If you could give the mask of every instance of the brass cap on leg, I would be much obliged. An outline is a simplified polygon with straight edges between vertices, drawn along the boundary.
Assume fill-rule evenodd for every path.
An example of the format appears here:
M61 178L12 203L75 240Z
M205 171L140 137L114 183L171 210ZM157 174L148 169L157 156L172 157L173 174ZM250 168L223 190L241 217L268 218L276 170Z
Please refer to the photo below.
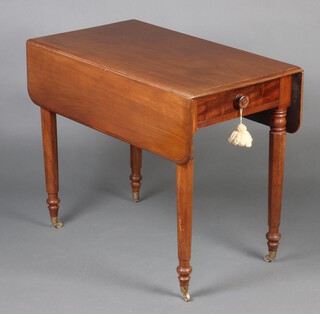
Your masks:
M188 286L180 286L180 289L185 301L188 302L189 302L191 298L189 294L188 293Z
M138 202L139 200L139 192L133 192L133 198L135 202Z
M264 257L264 260L269 263L274 261L276 257L276 252L272 251L269 251L269 254Z
M60 220L59 222L58 217L51 217L51 221L53 226L58 229L62 228L63 226L62 220L61 222Z

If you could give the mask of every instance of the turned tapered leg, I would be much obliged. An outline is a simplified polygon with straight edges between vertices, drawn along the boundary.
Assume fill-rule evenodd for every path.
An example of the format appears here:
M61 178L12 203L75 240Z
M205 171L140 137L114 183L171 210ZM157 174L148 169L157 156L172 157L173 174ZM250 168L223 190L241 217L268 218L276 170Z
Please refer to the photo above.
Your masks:
M42 134L43 142L44 160L45 168L46 190L48 194L47 202L52 224L56 228L60 228L63 226L62 222L58 220L58 215L60 199L58 197L59 186L58 169L58 160L57 139L56 114L45 109L41 108Z
M269 182L268 187L269 191L268 200L268 218L269 230L266 235L269 252L269 254L265 256L265 261L270 262L274 261L281 237L279 229L281 214L282 191L285 153L286 123L286 116L287 112L286 109L274 109L272 112L271 126L269 142Z
M139 202L139 195L142 177L140 171L141 171L142 163L142 149L132 145L130 145L130 160L131 172L130 179L132 190L133 198L135 202Z
M177 223L178 245L178 252L179 264L177 268L178 277L180 284L180 288L186 302L190 300L190 296L188 292L190 277L193 268L190 266L191 250L192 228L192 215L193 193L193 160L191 160L187 163L182 165L177 165Z

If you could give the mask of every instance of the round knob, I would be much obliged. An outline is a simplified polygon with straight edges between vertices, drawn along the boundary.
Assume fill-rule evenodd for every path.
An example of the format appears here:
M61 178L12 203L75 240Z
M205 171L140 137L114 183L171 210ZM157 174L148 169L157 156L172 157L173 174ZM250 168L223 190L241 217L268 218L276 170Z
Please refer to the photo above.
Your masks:
M238 108L239 108L243 109L247 107L249 103L249 97L241 94L240 94L236 96L234 100L234 105Z

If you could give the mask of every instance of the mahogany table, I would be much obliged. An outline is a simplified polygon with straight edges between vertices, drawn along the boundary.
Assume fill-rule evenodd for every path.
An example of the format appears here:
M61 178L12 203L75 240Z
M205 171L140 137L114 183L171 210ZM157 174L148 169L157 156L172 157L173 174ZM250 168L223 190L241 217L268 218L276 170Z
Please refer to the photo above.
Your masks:
M193 187L193 138L198 129L238 117L240 102L244 97L247 106L243 112L245 117L270 127L269 156L269 177L268 218L269 230L266 235L269 253L264 259L269 262L275 259L280 237L279 229L281 205L286 132L294 133L299 127L301 119L303 72L299 67L159 27L135 20L123 22L28 40L27 47L28 90L32 101L41 107L42 128L48 208L53 225L59 229L63 225L58 219L59 201L58 194L58 167L56 113L126 142L130 144L132 173L130 177L134 200L138 201L141 181L142 149L152 152L176 163L178 252L179 264L177 268L181 291L186 301L190 299L188 288L192 269L190 265Z

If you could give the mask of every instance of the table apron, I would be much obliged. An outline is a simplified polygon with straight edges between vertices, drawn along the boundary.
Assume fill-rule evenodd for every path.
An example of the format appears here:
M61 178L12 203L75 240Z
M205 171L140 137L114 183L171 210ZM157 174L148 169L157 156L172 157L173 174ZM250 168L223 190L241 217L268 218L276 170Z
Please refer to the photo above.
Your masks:
M226 91L205 97L196 100L197 108L197 127L199 128L218 123L235 118L239 116L239 109L234 105L235 98L239 95L246 95L249 99L249 103L243 112L243 116L263 111L277 107L279 105L280 89L280 79L275 79L269 81Z

